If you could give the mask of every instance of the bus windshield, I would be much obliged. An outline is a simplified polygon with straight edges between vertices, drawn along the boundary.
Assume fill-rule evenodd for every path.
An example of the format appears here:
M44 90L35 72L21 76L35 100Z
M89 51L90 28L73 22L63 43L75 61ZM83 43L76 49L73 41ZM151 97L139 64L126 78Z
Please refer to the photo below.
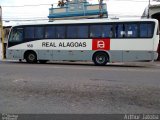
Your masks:
M12 30L9 38L9 42L19 42L23 41L23 28L15 28L13 29Z

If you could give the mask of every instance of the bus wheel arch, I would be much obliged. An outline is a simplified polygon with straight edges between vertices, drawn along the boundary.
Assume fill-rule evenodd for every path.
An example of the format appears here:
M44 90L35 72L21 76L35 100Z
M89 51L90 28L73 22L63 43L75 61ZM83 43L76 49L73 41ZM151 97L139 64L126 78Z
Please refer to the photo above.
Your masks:
M100 66L108 64L106 63L109 62L110 57L108 52L104 51L97 51L93 54L92 58L92 62L93 60L94 64Z
M28 51L25 51L24 55L24 59L29 63L37 63L37 53L35 51L31 50L26 50Z

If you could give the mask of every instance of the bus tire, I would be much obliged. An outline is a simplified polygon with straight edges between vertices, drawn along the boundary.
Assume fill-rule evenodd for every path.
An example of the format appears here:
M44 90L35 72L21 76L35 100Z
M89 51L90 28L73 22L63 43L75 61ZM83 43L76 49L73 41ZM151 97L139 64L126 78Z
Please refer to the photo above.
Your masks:
M37 63L37 56L35 52L31 51L29 53L28 51L25 55L25 58L28 64L29 63Z
M109 61L109 57L107 53L103 52L96 52L93 56L93 61L95 65L100 66L107 65L105 64Z

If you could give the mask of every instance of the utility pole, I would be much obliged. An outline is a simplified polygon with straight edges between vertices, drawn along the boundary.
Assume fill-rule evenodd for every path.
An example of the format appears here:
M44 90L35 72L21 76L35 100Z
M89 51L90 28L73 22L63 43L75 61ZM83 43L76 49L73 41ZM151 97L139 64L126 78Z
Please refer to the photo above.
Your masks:
M1 36L0 35L1 39L0 37L1 41L0 43L2 44L2 59L4 59L4 39L3 28L2 15L2 7L0 5L0 30L1 34L0 32Z
M103 16L103 10L102 12L103 8L103 0L99 0L99 17L102 18Z
M148 17L146 18L150 18L150 12L149 14L150 10L150 0L148 2Z

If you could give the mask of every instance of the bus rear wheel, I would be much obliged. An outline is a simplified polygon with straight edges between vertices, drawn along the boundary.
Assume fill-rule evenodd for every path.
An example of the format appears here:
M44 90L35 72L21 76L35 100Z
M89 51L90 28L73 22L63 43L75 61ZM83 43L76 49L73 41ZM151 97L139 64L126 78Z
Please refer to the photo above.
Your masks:
M28 63L37 63L37 56L35 52L29 52L27 53L25 58Z
M93 55L93 60L94 64L99 66L106 65L106 64L109 60L109 58L107 54L108 53L102 52L98 52Z

